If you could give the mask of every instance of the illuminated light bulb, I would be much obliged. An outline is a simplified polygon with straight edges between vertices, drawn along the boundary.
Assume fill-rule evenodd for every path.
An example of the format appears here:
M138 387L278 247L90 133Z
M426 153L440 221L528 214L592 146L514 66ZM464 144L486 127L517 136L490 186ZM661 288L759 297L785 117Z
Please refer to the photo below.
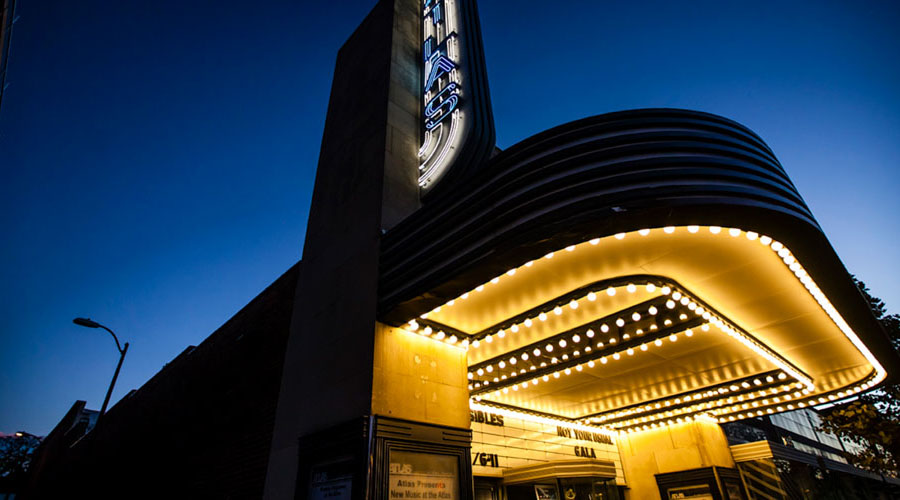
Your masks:
M590 301L595 301L596 299L596 294L593 292L589 292L586 297Z
M617 353L614 353L612 357L613 357L614 360L619 360L620 358L620 353L616 352Z
M771 237L765 235L761 235L759 239L760 243L767 246L771 244L772 240L773 241Z
M594 361L592 360L587 363L588 367L593 368L595 365Z
M581 372L583 370L583 366L582 365L578 365L575 367L577 371Z
M495 284L499 282L499 277L494 277L496 278L491 279L490 283Z
M472 347L477 349L480 345L480 341L478 340L474 340L471 345Z
M699 226L695 225L691 225L687 226L688 233L697 233L699 230Z
M509 276L512 276L516 274L516 269L509 269L506 274Z
M483 376L484 374L485 373L483 368L478 368L476 372L478 375L479 376Z
M671 226L665 226L663 230L666 234L670 234L674 233L675 229L675 227Z
M501 369L505 368L506 364L505 362L501 360L498 364L498 367Z
M757 386L762 385L762 382L758 379L754 379L753 382L753 384Z
M485 370L489 373L493 372L493 366L491 365L487 365L485 368Z
M605 324L602 324L600 328L601 332L606 333L609 331L609 327Z
M648 348L647 344L641 344L640 349L643 351L647 351L648 349Z
M530 267L532 266L534 262L533 261L529 261L525 263L525 267Z
M484 338L485 342L490 343L494 342L493 341L493 337L489 335Z
M504 338L505 336L505 331L501 329L495 334L500 338ZM514 324L512 329L511 327L511 331L515 332L519 330L518 329Z
M690 301L687 297L682 297L680 301L681 304L683 305L687 305Z
M622 336L623 340L628 340L630 338L630 334L626 333Z
M470 343L468 339L464 339L461 343L460 345L465 348L467 348L468 347Z
M633 321L638 321L641 319L641 315L637 312L632 313L632 317Z
M565 361L569 359L569 356L567 354L563 354L562 359Z
M532 352L534 356L539 356L541 355L541 351L539 348L535 348Z
M517 364L517 359L514 355L513 357L509 358L509 363L510 365L514 365Z
M596 245L600 242L600 238L594 238L590 240L590 244L592 245Z
M625 325L625 321L621 318L618 318L616 321L616 325L619 327L623 327Z
M575 250L575 246L574 245L570 245L565 248L566 251L571 252Z
M560 339L558 343L560 347L561 348L565 348L567 344L565 340L564 339Z
M681 320L685 320L687 319L687 315L683 313L679 315L679 319Z
M654 315L656 315L658 311L658 310L655 306L651 306L648 310L649 314Z
M729 230L729 235L733 237L736 237L740 235L741 234L741 230L736 228L732 228L730 229Z
M766 382L770 383L774 382L774 378L771 376L767 376L765 380L766 380Z
M667 320L664 320L664 326L670 326L672 323L673 322L669 319L665 319Z
M770 245L773 250L777 252L784 248L783 244L777 241L772 240L774 241Z
M563 311L559 306L556 306L553 310L554 314L557 315L561 315Z
M570 368L566 368L564 371L565 376L566 375L570 375L571 374L571 370Z
M556 364L558 363L558 359L555 357L554 356L551 360L551 364Z
M539 317L540 321L546 321L547 317L546 313L542 312L541 312L538 317Z
M671 293L671 288L668 286L663 286L660 291L663 295L667 295Z
M629 356L633 355L634 353L634 349L632 348L628 348L626 352Z
M777 377L780 380L784 380L788 377L787 376L786 374L782 372L783 373L779 373Z
M527 327L531 327L533 325L533 321L529 318L527 318L524 322L523 324Z
M693 336L693 333L691 329L687 329L686 331L685 329L685 334L688 338L689 337Z
M548 375L544 375L542 378L543 381L545 382L549 381L549 377Z
M616 295L616 289L613 287L609 287L606 291L606 292L608 296L612 296Z
M721 227L717 226L711 226L710 225L709 230L712 234L719 234L721 231Z
M617 233L616 235L615 233L615 238L619 240L621 240L625 238L625 233Z
M626 288L626 290L630 293L634 293L637 289L635 285L631 283L629 283Z
M602 364L606 364L608 362L606 356L600 358L601 365Z
M552 259L554 255L554 252L550 252L543 257L547 259Z
M573 301L570 301L569 306L573 310L578 308L578 304L575 300L571 300Z
M750 231L749 231L745 233L747 239L751 241L752 241L758 238L758 233Z
M553 375L553 377L558 379L559 377L560 379L560 372L554 372Z
M590 329L586 331L586 336L589 338L593 338L595 334L592 329Z
M412 330L413 331L417 330L419 327L418 323L414 320L413 320L411 321L410 322L408 328Z
M483 291L484 289L484 285L480 285L476 287L476 291L479 292Z
M674 308L676 305L676 303L672 300L668 300L666 303L666 307L669 309L674 309Z
M502 390L504 394L508 393L509 392L509 388L507 387L508 388L503 388Z
M701 326L701 330L705 332L709 331L710 329L710 328L709 324L704 324Z
M646 236L650 233L650 229L642 229L637 232L642 236Z
M676 301L681 299L682 298L682 294L678 291L675 291L672 295L672 299L676 300Z
M648 283L646 286L646 291L649 293L653 293L656 289L656 285L653 283Z
M554 348L552 344L548 344L545 346L545 350L548 352L552 352Z
M696 309L697 307L696 303L692 302L689 302L687 305L688 309L692 311Z
M672 342L678 341L677 340L677 336L676 334L672 334L669 336L669 340Z
M642 329L639 328L634 332L638 335L642 335L644 333Z
M451 335L448 339L447 341L451 344L455 344L458 340L457 336L455 335Z
M539 381L538 379L534 379L530 382L532 382L532 385L538 385Z
M432 332L433 331L431 327L427 325L423 331L424 336L425 335L430 335Z

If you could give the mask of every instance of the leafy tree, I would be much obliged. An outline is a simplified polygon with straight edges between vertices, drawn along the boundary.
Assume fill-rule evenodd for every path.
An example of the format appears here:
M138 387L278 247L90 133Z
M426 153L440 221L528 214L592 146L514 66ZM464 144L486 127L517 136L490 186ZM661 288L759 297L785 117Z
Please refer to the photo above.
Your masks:
M27 469L29 465L34 451L40 443L41 438L25 433L17 433L13 435L4 435L0 432L0 478L13 478L20 477Z
M886 385L862 395L856 400L840 406L836 406L822 412L822 429L857 445L858 450L847 457L853 465L882 474L900 476L900 384ZM854 277L855 283L868 302L873 313L888 334L894 349L900 352L900 315L887 313L887 308L882 300L871 295L870 291L863 282Z

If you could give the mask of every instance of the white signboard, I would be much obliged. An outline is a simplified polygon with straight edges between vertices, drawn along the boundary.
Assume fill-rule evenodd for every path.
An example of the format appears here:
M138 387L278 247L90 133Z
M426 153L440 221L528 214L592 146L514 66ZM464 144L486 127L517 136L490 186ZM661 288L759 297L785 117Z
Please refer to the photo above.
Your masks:
M473 434L471 454L474 476L501 476L502 469L563 460L595 459L614 463L617 484L625 484L621 461L614 437L608 434L567 426L559 426L478 410L470 410L470 423Z

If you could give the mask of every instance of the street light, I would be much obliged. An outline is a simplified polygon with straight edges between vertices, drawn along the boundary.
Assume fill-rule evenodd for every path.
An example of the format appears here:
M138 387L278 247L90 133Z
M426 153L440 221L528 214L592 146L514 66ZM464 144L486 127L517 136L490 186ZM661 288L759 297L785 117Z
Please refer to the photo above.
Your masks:
M121 346L117 337L113 331L105 326L94 321L88 318L74 318L73 323L80 326L91 328L101 328L109 332L112 336L119 352L120 356L116 369L98 416L98 420L104 415L121 367L129 346L128 342L124 343L124 348Z

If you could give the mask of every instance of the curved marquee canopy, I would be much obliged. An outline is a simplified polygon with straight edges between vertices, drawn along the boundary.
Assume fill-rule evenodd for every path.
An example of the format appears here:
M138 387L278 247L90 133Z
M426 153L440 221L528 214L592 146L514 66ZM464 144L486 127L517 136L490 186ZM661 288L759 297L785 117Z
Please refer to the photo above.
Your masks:
M700 417L727 421L802 407L841 398L881 383L893 358L883 334L799 194L768 147L753 133L736 123L709 114L676 110L638 110L598 116L560 126L528 139L495 157L478 175L435 198L383 237L379 304L383 321L468 348L470 392L480 403L626 430Z

